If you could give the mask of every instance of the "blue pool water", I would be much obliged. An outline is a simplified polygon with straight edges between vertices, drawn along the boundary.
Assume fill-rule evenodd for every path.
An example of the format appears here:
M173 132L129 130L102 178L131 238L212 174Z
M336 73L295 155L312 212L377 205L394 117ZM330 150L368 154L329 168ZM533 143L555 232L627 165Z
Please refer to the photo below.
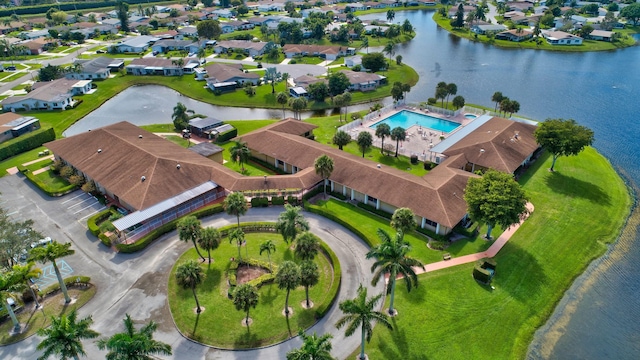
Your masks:
M392 129L396 127L401 127L406 129L412 126L417 125L427 128L448 133L460 126L460 124L450 121L437 118L427 115L417 113L410 111L404 110L389 117L370 126L371 129L382 123L387 123L390 127Z
M472 119L473 119L477 118L477 116L473 114L467 114L466 113L465 118Z

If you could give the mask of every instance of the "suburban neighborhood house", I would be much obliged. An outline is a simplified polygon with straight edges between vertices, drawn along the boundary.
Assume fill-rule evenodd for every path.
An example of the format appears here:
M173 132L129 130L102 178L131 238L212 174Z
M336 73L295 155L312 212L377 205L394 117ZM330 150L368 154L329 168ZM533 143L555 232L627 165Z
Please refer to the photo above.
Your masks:
M447 234L466 217L466 205L462 196L469 177L477 177L471 170L490 168L512 171L528 161L538 147L533 137L534 126L523 124L500 118L492 118L481 127L469 133L470 139L460 139L462 145L449 149L447 158L425 176L420 177L369 161L309 139L316 126L291 119L281 121L242 136L241 140L246 142L253 157L272 164L288 174L256 177L246 177L210 159L150 133L127 122L122 122L89 132L45 144L60 159L80 172L89 180L93 180L99 190L132 214L114 222L120 241L133 241L165 223L225 196L227 192L241 191L249 193L256 191L290 189L300 196L320 184L323 180L314 170L314 160L325 153L334 160L334 170L327 181L331 191L341 193L352 200L362 202L391 213L397 208L408 207L414 211L417 223L440 234Z
M193 73L195 68L199 66L199 59L187 58L183 59L183 64L179 64L177 61L168 59L156 58L151 58L140 58L132 60L125 68L128 74L137 75L152 75L179 76L188 73Z
M349 90L354 91L370 91L375 89L386 81L386 77L373 73L362 72L358 72L347 70L341 70L340 72L344 73L347 77L350 83Z
M241 70L242 66L241 64L213 64L205 67L206 75L209 77L205 78L201 73L197 75L204 80L206 79L208 87L212 90L219 90L224 91L225 89L234 90L237 85L241 85L245 83L251 83L252 85L256 85L260 79L259 75L255 73L246 73Z
M160 40L159 38L145 35L134 37L118 44L113 45L118 53L140 53L145 51L149 48L150 44Z
M218 41L214 48L215 53L218 54L225 52L233 51L246 53L252 57L264 54L265 48L268 43L266 42L256 42L241 40L229 40L227 41Z
M69 73L65 75L68 79L107 79L110 75L111 70L118 70L124 68L124 61L105 57L99 57L91 60L76 60L74 64L78 65L77 71Z
M91 92L91 80L78 80L62 78L48 82L38 82L33 84L32 91L22 96L12 96L1 101L0 104L5 112L9 111L14 112L21 110L27 111L40 109L45 110L50 110L59 109L64 110L69 106L73 106L74 102L71 96L85 94Z
M287 58L292 58L295 56L318 56L327 60L335 60L339 57L355 54L355 48L351 48L340 46L318 45L292 44L286 44L283 48L283 52Z
M0 143L11 139L40 128L40 123L38 119L33 117L24 116L9 112L9 113L0 114Z
M581 37L568 33L561 31L550 31L542 30L542 36L546 39L549 44L566 45L578 45L582 44L583 39Z

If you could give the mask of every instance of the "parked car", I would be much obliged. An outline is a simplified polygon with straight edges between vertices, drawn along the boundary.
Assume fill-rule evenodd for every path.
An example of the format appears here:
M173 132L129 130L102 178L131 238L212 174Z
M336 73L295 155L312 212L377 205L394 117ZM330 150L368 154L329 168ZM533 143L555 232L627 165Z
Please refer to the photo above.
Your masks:
M9 66L5 69L8 71L16 71L16 66Z
M97 50L96 53L98 54L102 54L107 52L104 50Z
M39 240L39 241L31 243L31 248L42 247L44 247L53 242L54 241L50 238L52 237L46 237L44 238Z

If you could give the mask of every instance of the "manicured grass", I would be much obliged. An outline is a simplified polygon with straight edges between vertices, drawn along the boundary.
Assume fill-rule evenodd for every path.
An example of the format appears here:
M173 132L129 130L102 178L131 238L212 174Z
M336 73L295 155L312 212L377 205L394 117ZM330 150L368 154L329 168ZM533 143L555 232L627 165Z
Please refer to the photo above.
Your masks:
M70 296L77 299L73 304L65 305L63 294L60 292L54 296L48 298L41 302L44 306L41 310L33 311L33 303L28 303L28 309L25 309L17 315L18 320L23 326L27 326L26 331L14 336L9 336L9 331L14 326L8 315L0 325L0 345L6 345L18 342L34 334L37 330L49 326L51 316L59 316L63 314L68 314L71 310L79 308L85 304L95 295L96 291L95 285L87 288L69 288L68 292Z
M239 136L243 135L250 132L258 129L273 123L277 121L274 120L241 120L237 121L225 121L225 123L229 124L236 128Z
M247 163L243 164L244 170L243 172L242 168L239 163L234 163L231 159L230 149L235 143L230 141L224 144L218 144L224 149L223 152L224 166L246 176L253 176L274 175L274 173L267 169L252 161L250 161Z
M53 160L49 159L43 159L43 160L32 164L25 167L29 170L32 171L33 171L49 166L53 164Z
M142 125L140 126L141 128L153 133L165 133L176 132L176 131L173 124L153 124L151 125Z
M554 174L548 171L551 161L548 155L543 156L520 180L535 207L534 212L496 257L497 267L493 285L495 290L477 284L471 276L473 264L455 267L419 276L421 285L409 294L401 285L396 292L396 305L400 315L393 319L395 332L376 326L374 336L366 351L371 359L421 359L427 354L430 359L523 359L534 333L548 318L566 290L591 261L605 252L608 244L615 241L630 209L631 199L627 187L606 159L590 147L576 157L563 157L559 159Z
M60 53L65 51L66 50L70 49L70 46L58 46L53 49L48 50L49 53Z
M70 184L66 179L54 174L52 170L48 170L43 172L34 176L43 183L46 187L48 189L53 193L61 191L65 188L69 186Z
M187 148L190 146L189 141L185 139L178 135L172 135L170 136L165 136L166 139L185 148Z
M8 174L6 170L10 168L15 167L24 163L34 160L38 159L38 153L46 149L45 147L39 147L34 149L12 157L0 162L0 177L4 176Z
M296 64L309 64L316 65L326 60L316 56L303 56L301 57L296 57L291 60L296 60Z
M224 348L246 348L269 345L284 340L311 326L315 321L315 310L322 304L331 300L330 290L332 278L332 267L328 259L320 252L315 261L321 273L320 283L309 289L309 297L314 303L314 308L306 310L301 307L301 301L306 298L303 286L290 293L289 306L293 308L293 314L287 319L282 313L284 308L286 292L278 289L275 283L262 286L259 290L260 295L258 307L249 311L253 322L249 328L243 327L240 322L244 319L245 313L235 309L232 301L227 296L228 287L226 273L230 258L238 256L237 247L224 238L218 249L211 253L215 260L210 266L205 262L201 266L206 275L205 281L196 289L200 303L206 309L197 317L195 310L195 301L191 290L185 290L176 285L175 274L177 266L189 259L198 259L195 249L191 249L183 254L172 269L169 280L168 293L169 304L175 322L182 333L200 342ZM249 257L267 261L267 254L259 255L259 244L270 238L276 245L277 251L270 256L275 265L285 260L294 260L293 252L288 245L284 243L280 235L269 233L246 234ZM246 248L241 249L244 257Z

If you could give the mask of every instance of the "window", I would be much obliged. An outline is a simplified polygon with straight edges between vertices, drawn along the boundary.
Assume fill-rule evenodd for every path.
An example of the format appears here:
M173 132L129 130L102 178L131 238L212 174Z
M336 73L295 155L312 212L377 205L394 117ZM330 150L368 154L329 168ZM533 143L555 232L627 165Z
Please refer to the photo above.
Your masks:
M435 227L437 226L437 223L428 219L425 218L425 224Z
M371 203L377 203L378 199L371 196L368 196L368 202Z
M277 160L278 165L284 166L284 162L281 160Z

